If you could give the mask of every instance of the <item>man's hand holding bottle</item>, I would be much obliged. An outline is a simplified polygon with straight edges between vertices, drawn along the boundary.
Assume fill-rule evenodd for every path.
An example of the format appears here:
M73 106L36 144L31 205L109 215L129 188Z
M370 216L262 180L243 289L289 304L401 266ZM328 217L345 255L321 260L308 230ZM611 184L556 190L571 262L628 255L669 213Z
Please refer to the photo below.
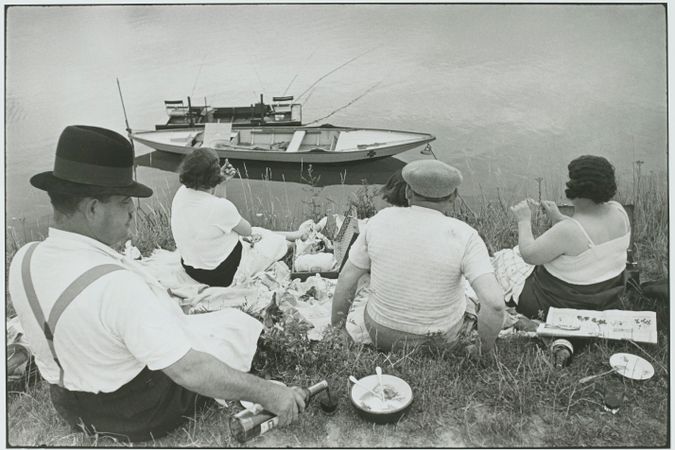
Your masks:
M270 390L270 400L262 406L279 417L279 426L284 426L289 424L298 419L298 414L304 412L306 404L307 396L306 392L301 387L289 387L268 383L271 385Z

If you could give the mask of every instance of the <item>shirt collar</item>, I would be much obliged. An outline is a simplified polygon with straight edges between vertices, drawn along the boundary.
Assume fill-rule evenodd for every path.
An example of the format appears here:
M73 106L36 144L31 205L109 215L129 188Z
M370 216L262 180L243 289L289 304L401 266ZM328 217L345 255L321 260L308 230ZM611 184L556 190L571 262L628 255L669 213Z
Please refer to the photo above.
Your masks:
M195 196L207 196L212 197L215 195L214 194L200 190L187 187L188 186L183 185L182 188L183 188L192 195Z
M91 248L102 252L118 260L122 260L124 259L123 255L118 252L107 245L99 241L88 236L51 227L49 227L48 232L49 239L52 239L58 241L67 241L71 244L75 244L84 248Z
M129 258L103 243L90 237L77 233L70 232L50 227L48 240L66 242L71 250L75 246L84 249L98 251L114 259L128 269L143 277L148 283L157 286L163 291L164 289L159 280L144 267L136 261Z
M416 211L432 214L437 214L441 215L445 217L445 215L440 211L430 208L428 208L416 205L411 205L410 208Z

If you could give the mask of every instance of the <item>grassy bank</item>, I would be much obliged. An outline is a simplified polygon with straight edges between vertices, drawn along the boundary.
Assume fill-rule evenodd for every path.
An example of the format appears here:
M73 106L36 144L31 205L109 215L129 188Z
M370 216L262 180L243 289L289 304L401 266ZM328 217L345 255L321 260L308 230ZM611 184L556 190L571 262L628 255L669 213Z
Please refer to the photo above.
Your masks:
M289 323L284 334L276 332L263 339L253 370L291 384L305 386L326 378L340 402L336 415L327 417L313 404L299 421L286 428L275 430L247 444L259 447L458 447L587 447L658 447L668 445L669 359L667 305L634 295L625 297L626 308L656 310L660 317L658 346L625 342L599 341L591 343L566 369L554 370L547 350L541 341L515 336L498 340L496 354L477 362L466 358L461 348L435 347L382 354L369 347L344 341L340 335L329 334L322 342L308 342L301 328ZM89 438L72 431L58 418L49 399L45 382L31 383L24 392L9 392L7 405L9 446L107 446L120 444L108 438ZM666 186L660 180L643 177L634 192L620 199L635 204L636 239L642 280L654 279L668 275L667 256L668 231ZM278 191L255 196L251 190L240 210L255 225L276 229L293 229L307 218L323 216L326 212L344 212L352 202L361 215L371 214L376 207L375 188L364 185L358 193L342 203L313 196L299 205ZM410 410L397 425L375 426L360 419L349 404L347 377L372 374L376 365L408 381L416 398ZM469 205L458 200L453 214L478 229L494 250L515 245L517 238L516 227L507 207L520 199L504 199L496 194ZM229 437L227 421L232 410L213 407L199 414L169 436L146 445L166 447L221 447L240 446ZM146 201L139 212L134 242L145 255L157 247L173 249L167 206ZM609 370L608 359L615 352L633 353L647 358L655 368L654 378L641 382L610 375L579 385L579 378ZM615 414L603 410L603 392L610 381L623 387L625 398L623 407ZM12 242L8 234L7 260L22 242L19 236ZM541 230L547 226L543 218L537 218ZM309 193L319 192L308 182Z

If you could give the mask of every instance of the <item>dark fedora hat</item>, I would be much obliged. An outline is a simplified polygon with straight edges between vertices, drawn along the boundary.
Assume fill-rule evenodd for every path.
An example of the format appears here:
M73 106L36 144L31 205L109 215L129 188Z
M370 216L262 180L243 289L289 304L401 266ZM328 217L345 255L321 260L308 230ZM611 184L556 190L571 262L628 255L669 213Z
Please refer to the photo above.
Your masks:
M99 127L79 125L65 127L61 134L57 146L54 164L54 170L37 174L30 179L30 183L36 188L47 191L66 194L81 195L118 195L138 197L149 197L154 192L148 187L133 180L134 152L130 142L118 133Z

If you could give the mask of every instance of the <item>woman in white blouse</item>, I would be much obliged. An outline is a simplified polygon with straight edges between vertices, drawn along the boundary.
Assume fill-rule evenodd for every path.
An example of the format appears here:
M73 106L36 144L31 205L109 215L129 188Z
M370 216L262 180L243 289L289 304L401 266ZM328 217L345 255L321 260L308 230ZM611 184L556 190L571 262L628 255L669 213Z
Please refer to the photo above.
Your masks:
M261 251L271 257L271 262L285 256L288 247L286 240L293 241L301 236L301 232L269 232L257 229L255 234L249 222L241 216L235 205L228 199L215 195L216 186L225 181L231 179L237 172L228 162L221 168L218 155L213 149L199 147L185 157L179 169L179 174L182 185L175 194L172 204L171 217L171 228L175 242L181 256L181 262L188 275L197 281L212 286L226 287L231 285L239 268L254 245L257 251Z

